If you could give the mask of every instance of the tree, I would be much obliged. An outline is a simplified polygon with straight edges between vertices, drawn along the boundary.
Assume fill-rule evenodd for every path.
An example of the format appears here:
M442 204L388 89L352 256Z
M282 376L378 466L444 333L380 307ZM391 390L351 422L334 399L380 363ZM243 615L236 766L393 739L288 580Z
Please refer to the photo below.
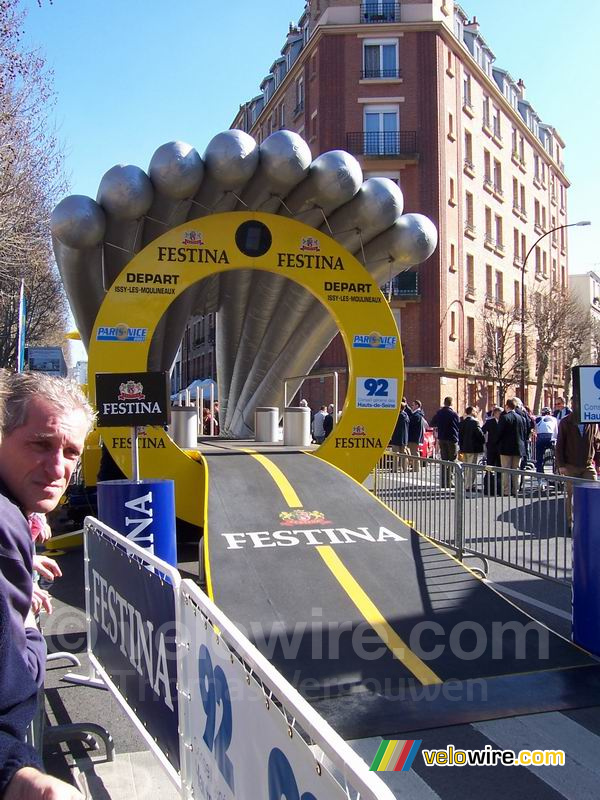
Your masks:
M68 316L66 300L54 263L49 233L49 218L53 207L66 190L62 167L63 159L59 143L48 123L48 115L54 101L51 77L40 54L23 48L20 38L24 15L18 0L0 0L0 350L0 367L15 366L17 306L20 283L24 280L28 308L26 334L26 344L63 344Z
M517 327L519 315L513 307L507 307L502 301L491 301L484 306L482 322L484 335L482 348L479 354L480 368L486 378L498 384L500 399L504 402L508 388L518 382L520 375L520 351Z
M590 342L590 330L592 323L590 312L582 308L578 303L573 303L566 321L565 330L560 345L564 355L564 372L563 376L564 392L566 399L571 393L571 370L574 365L581 362L585 352Z
M544 384L553 352L558 347L562 348L566 354L577 349L581 343L581 336L576 343L568 340L573 338L570 331L579 327L579 322L582 316L581 308L575 298L566 290L558 290L551 286L532 293L527 311L527 325L537 343L535 378L536 386L533 408L538 409L541 403ZM582 352L579 347L578 355Z

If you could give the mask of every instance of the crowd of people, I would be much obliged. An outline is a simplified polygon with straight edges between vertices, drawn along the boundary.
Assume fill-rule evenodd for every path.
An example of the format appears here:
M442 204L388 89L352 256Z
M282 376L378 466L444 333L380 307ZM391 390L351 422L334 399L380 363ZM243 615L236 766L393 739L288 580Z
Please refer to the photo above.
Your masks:
M46 646L36 618L41 610L53 611L49 594L35 584L36 575L51 580L61 577L61 570L53 559L35 554L35 541L44 541L51 534L45 516L54 509L65 491L83 450L86 437L93 423L93 411L77 385L69 381L38 373L0 374L0 797L9 800L28 798L35 800L69 800L83 797L76 789L44 772L39 753L26 743L26 732L36 712L40 688L45 681Z
M453 407L453 398L448 395L429 423L435 431L440 460L448 462L460 461L467 466L464 470L465 490L469 492L476 490L477 471L467 467L485 460L486 465L513 470L485 476L482 490L487 492L517 495L520 481L518 470L524 469L534 459L536 473L544 473L545 459L550 455L555 469L561 475L595 481L600 470L600 432L597 424L578 424L578 410L575 397L570 408L562 397L558 397L554 410L544 406L538 415L533 414L518 397L507 398L503 408L497 405L489 409L483 422L479 420L476 409L467 405L462 418ZM390 441L390 448L399 454L416 455L416 451L411 444L423 436L427 426L420 401L414 401L412 410L403 397L395 430ZM572 484L568 481L566 510L568 525L572 523ZM448 468L441 471L441 487L453 486L453 471ZM405 459L402 468L406 469L408 464ZM497 483L494 487L490 482L497 479ZM414 422L416 413L420 418Z

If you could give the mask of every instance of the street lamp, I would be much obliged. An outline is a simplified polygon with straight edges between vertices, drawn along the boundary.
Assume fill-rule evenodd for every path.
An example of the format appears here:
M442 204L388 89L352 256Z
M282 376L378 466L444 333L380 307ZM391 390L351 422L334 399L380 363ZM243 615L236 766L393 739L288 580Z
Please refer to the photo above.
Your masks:
M557 231L571 227L578 226L578 227L591 225L590 221L585 220L558 226L557 226L545 232L532 244L527 253L523 262L521 270L522 274L521 279L521 378L520 393L522 402L525 403L525 382L526 360L525 331L526 326L525 307L525 275L527 262L531 254L543 238Z

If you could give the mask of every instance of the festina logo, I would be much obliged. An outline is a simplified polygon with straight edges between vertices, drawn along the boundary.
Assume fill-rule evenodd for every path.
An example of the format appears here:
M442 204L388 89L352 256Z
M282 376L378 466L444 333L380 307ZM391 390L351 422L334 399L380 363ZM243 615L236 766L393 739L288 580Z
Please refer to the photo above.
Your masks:
M157 248L158 254L158 261L175 262L184 262L204 264L230 264L229 259L225 250L204 248L195 246L177 247L172 247L160 246Z
M108 415L144 414L161 414L162 410L159 403L155 401L128 401L124 402L104 402L102 405L102 415Z
M341 257L330 256L313 253L289 253L279 252L277 255L277 267L316 269L345 270Z
M342 528L324 528L281 530L272 532L264 531L225 533L221 534L227 542L227 549L243 549L247 546L253 548L289 547L302 544L313 546L337 544L351 544L361 540L371 543L379 543L389 541L407 541L406 538L386 527L381 526L370 530L366 527L358 527L354 529Z
M343 437L335 437L335 444L336 448L346 449L359 448L382 448L382 443L380 438L368 437L358 433L349 438Z

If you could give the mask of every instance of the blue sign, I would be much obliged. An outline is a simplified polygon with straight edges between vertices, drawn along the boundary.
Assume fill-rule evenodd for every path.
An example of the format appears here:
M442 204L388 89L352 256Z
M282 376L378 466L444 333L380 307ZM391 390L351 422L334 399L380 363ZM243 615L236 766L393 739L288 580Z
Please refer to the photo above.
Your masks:
M174 491L173 480L134 480L99 481L97 486L98 518L108 526L142 548L147 548L157 557L176 567L177 563L176 526Z

